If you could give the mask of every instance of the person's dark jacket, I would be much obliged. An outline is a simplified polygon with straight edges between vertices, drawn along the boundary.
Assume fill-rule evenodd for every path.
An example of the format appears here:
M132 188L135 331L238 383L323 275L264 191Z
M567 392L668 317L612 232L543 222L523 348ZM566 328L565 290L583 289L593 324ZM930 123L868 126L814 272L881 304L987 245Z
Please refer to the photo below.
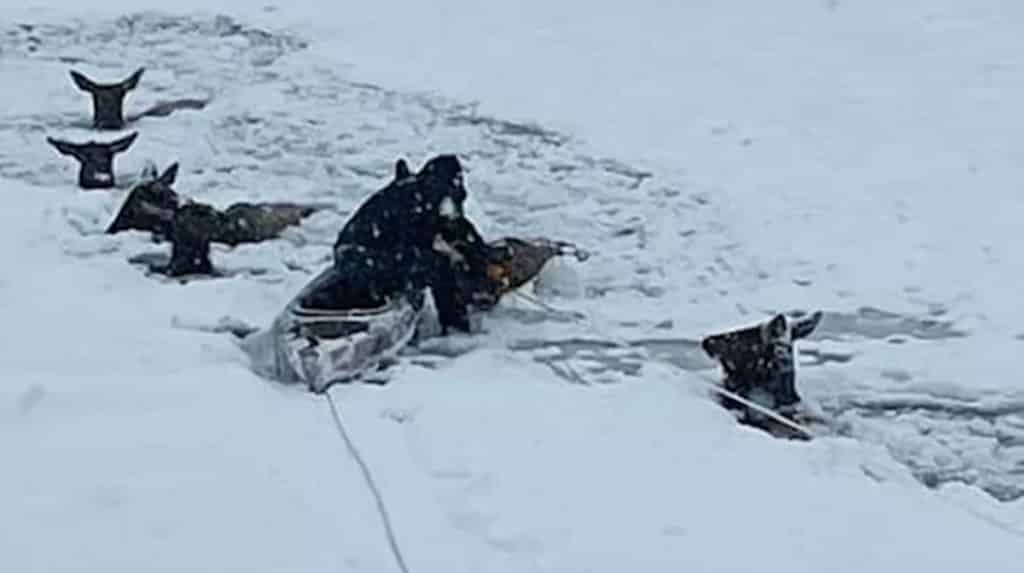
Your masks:
M443 238L446 227L463 218L463 205L467 197L461 164L454 155L440 155L427 162L419 172L412 174L406 169L396 169L396 179L372 195L360 206L340 231L334 246L334 265L340 278L329 292L314 293L304 304L316 308L376 308L399 296L409 295L427 288L431 289L443 331L453 328L469 331L467 297L459 293L459 257Z

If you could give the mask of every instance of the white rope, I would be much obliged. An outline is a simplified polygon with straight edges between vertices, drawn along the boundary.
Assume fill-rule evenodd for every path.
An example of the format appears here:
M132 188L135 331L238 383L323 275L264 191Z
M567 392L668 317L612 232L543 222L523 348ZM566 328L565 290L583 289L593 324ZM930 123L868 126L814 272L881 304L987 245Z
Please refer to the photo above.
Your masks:
M356 462L360 469L368 488L375 499L376 507L382 522L390 549L399 570L403 573L409 573L399 545L392 526L390 516L382 497L368 466L346 430L340 411L330 393L325 391L323 393L329 405L337 429L351 456Z
M716 384L697 378L698 382L715 392L721 395L731 399L780 423L811 438L817 437L814 432L808 428L772 410L740 396Z

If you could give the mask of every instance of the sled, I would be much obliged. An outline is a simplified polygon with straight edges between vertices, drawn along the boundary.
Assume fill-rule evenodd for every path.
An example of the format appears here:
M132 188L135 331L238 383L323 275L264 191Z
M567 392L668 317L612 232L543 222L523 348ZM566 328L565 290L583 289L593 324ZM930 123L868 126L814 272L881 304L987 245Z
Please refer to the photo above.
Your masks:
M268 328L247 338L245 343L254 359L256 369L263 375L285 383L303 383L313 392L320 393L333 384L351 382L390 360L413 338L424 308L425 291L393 299L378 308L364 309L321 309L304 306L303 302L312 293L322 289L329 289L342 278L333 267L327 267L291 300Z
M383 366L397 360L397 355L414 338L425 311L427 289L395 298L378 308L362 309L333 309L307 307L303 301L317 298L309 295L331 289L342 278L333 266L325 269L304 287L275 319L269 328L245 338L243 344L253 358L255 368L261 375L284 382L305 384L311 391L319 393L336 383L352 383ZM505 238L491 243L494 255L489 262L487 273L492 280L487 282L489 292L480 292L474 303L475 310L485 310L493 304L481 304L481 298L491 303L535 278L549 259L569 254L583 260L585 253L571 245L544 240L530 241Z

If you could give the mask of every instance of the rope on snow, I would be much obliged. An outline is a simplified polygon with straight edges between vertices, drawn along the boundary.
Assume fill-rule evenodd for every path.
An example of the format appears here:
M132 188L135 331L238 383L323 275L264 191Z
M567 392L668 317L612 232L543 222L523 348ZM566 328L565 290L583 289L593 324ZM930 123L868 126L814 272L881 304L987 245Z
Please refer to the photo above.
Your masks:
M335 425L339 434L343 440L349 453L359 467L367 486L375 500L376 508L380 516L390 549L399 570L403 573L410 573L406 564L391 523L390 515L370 470L357 447L349 435L344 424L340 411L330 393L325 391L323 393L329 405Z

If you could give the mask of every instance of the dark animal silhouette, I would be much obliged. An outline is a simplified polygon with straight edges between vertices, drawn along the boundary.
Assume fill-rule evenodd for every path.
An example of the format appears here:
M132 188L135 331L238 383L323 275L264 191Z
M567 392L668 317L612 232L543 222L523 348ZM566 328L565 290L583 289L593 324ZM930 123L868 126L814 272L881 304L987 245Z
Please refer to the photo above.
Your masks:
M93 104L93 117L92 124L94 128L104 130L114 130L123 129L126 125L143 117L165 117L180 109L203 109L209 102L205 100L189 98L159 103L138 114L130 115L125 120L124 105L125 95L137 87L146 68L139 68L128 78L120 82L103 84L93 81L80 72L72 70L70 74L76 86L92 96Z
M315 211L314 207L299 206L285 203L275 204L237 204L222 212L207 204L189 201L174 208L167 219L167 210L155 203L157 199L169 202L172 198L162 184L153 183L144 187L150 194L155 190L157 194L140 198L131 212L142 215L130 219L135 224L129 228L152 231L156 236L168 239L171 243L171 259L167 266L150 268L155 272L174 277L204 275L220 276L210 260L210 243L219 243L233 246L243 243L254 243L275 238L285 227L300 223L302 218ZM175 194L172 200L179 201Z
M792 410L801 400L795 386L796 370L793 347L794 342L811 334L821 321L823 314L819 311L803 319L791 321L781 314L762 324L704 337L700 345L707 355L721 363L724 373L723 384L726 389L746 399L770 409L780 412ZM766 424L766 417L751 410L731 398L720 397L720 403L726 408L744 413L742 421L755 426Z
M216 226L203 231L215 242L233 246L245 243L256 243L276 238L288 227L298 225L306 218L324 207L316 205L303 205L284 202L252 203L234 203L222 212L218 211L218 217L198 220L197 225L205 221ZM149 231L158 239L171 239L175 215L183 200L172 188L176 180L179 167L175 162L162 174L140 183L133 188L106 232L112 234L129 230Z
M217 230L221 225L222 214L211 206L199 203L187 203L179 208L174 214L171 233L172 244L171 259L163 273L175 278L187 275L211 275L215 273L210 257L210 245Z
M93 125L96 129L113 130L122 129L125 125L123 110L123 104L126 94L136 88L144 72L144 68L139 68L128 79L115 83L98 83L91 80L79 72L72 70L70 74L75 85L80 89L90 94L93 100Z
M287 227L300 224L303 219L316 212L321 207L286 203L237 203L222 212L210 205L191 201L186 202L172 189L180 167L175 162L159 175L151 173L147 180L135 185L106 231L109 234L132 230L151 232L157 240L169 240L172 245L172 255L169 265L151 265L151 271L175 277L190 275L218 275L209 258L210 243L215 242L234 246L244 243L255 243L275 238Z
M222 224L215 236L215 242L234 246L245 243L256 243L278 237L286 228L298 225L306 218L315 213L320 207L282 202L258 203L234 203L223 212Z
M406 161L400 158L396 161L395 168L395 181L399 181L411 177L413 175Z
M562 256L572 256L583 262L589 257L589 253L568 242L551 240L543 238L531 239L505 237L488 243L466 217L460 217L443 226L441 236L453 250L453 265L460 265L463 271L457 275L460 281L458 289L474 307L486 310L497 304L504 295L521 287L538 276L549 260Z
M132 189L112 223L108 227L105 233L112 234L129 230L150 231L159 238L169 238L175 213L180 205L179 195L171 188L176 179L179 166L175 162L160 175L137 185Z
M506 237L489 243L489 259L487 269L488 278L498 285L498 296L520 288L538 275L550 259L562 256L572 256L582 261L590 257L588 253L570 243L545 239L526 239L511 237Z
M132 123L144 117L166 117L179 110L199 110L204 109L210 100L188 98L184 98L176 100L157 103L143 111L135 114L130 114L127 119L127 123Z
M78 179L78 184L81 188L90 190L114 188L115 184L113 165L115 155L126 151L133 143L139 134L135 132L127 136L111 142L100 142L90 141L83 143L74 143L49 137L46 141L56 148L60 153L75 158L80 164Z
M407 169L403 161L396 162L395 179L364 201L339 232L334 248L334 267L340 280L328 289L315 289L301 301L303 307L318 309L377 309L397 297L408 297L412 300L428 286L432 291L443 333L453 328L469 332L470 326L467 306L458 300L451 278L444 275L453 271L449 255L438 248L443 222L462 217L462 206L466 198L461 164L455 155L440 155L431 159L414 175L403 177Z

